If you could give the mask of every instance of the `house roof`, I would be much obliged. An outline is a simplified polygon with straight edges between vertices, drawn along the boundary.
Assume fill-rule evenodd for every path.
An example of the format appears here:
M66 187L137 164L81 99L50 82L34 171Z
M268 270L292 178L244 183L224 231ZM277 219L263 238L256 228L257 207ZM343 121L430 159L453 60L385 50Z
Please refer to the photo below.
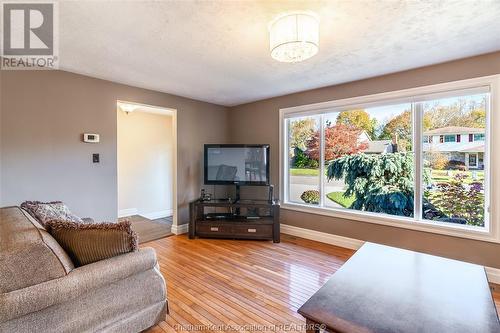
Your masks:
M362 152L366 153L380 153L384 152L386 147L391 141L392 140L373 140L375 141L371 141L365 142L368 144L368 148Z
M454 126L450 126L448 127L444 127L426 131L422 134L427 135L435 135L456 134L478 134L485 133L485 129L483 128L464 127Z
M479 145L474 147L466 148L459 151L464 152L474 152L472 153L479 152L484 152L485 150L485 148L484 143L483 145Z
M479 144L476 142L469 143L431 143L433 144L425 143L423 145L423 150L426 152L465 152L484 152L484 144Z

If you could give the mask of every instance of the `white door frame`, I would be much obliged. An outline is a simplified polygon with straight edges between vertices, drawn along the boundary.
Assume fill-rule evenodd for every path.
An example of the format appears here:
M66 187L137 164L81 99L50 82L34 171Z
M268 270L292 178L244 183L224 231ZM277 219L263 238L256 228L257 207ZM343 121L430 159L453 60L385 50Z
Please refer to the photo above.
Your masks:
M172 134L173 148L172 175L173 173L172 188L173 193L172 198L173 211L172 220L172 232L175 234L179 234L178 219L178 214L177 181L177 163L178 159L177 142L177 109L170 108L166 107L134 102L121 100L117 100L117 113L118 111L118 103L123 103L136 105L140 107L144 107L154 109L156 110L148 111L147 112L166 115L172 117ZM118 187L117 189L117 198L118 196ZM118 169L115 171L118 172ZM118 213L118 206L117 211Z

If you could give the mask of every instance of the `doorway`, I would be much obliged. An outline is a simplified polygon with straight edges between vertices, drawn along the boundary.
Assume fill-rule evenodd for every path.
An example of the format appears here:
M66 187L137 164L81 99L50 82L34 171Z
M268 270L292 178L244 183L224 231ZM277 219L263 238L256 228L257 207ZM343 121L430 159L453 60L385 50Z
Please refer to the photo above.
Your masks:
M171 235L176 230L177 222L177 211L176 170L177 161L176 122L176 110L126 101L117 101L117 169L118 191L118 216L120 220L131 220L133 230L139 234L139 242L142 243Z

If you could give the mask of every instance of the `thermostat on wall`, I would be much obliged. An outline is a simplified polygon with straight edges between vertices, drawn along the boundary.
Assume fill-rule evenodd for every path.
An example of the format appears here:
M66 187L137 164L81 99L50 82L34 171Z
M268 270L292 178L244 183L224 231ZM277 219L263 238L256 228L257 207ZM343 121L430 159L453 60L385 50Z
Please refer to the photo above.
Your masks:
M99 135L100 134L95 134L85 133L83 136L83 141L87 143L99 143L100 140Z

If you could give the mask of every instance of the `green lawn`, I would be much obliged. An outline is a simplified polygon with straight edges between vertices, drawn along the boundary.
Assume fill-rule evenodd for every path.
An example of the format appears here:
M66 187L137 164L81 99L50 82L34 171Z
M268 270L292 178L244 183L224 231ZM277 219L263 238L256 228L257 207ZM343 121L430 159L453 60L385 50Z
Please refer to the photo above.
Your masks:
M453 170L448 173L448 171L446 170L432 170L431 177L433 183L444 183L449 182L454 175L458 173L463 173L467 174L467 178L465 179L465 183L469 184L476 181L483 182L484 182L484 171L478 170L479 171L474 171L476 174L476 179L472 178L473 171L461 171Z
M465 180L466 183L470 183L476 181L484 182L484 171L475 171L476 175L476 180L472 179L472 171L458 171L456 170L450 171L450 176L447 170L432 170L431 178L433 183L448 182L456 173L460 172L464 172L469 176ZM319 176L319 169L297 168L290 168L290 176ZM326 167L325 170L326 173Z
M354 202L355 198L354 196L348 197L344 197L344 192L332 192L327 194L327 197L331 200L337 203L343 207L345 208L349 208L352 204Z
M290 170L290 175L293 176L318 176L319 174L319 169L315 169L297 168L293 168L291 169Z

